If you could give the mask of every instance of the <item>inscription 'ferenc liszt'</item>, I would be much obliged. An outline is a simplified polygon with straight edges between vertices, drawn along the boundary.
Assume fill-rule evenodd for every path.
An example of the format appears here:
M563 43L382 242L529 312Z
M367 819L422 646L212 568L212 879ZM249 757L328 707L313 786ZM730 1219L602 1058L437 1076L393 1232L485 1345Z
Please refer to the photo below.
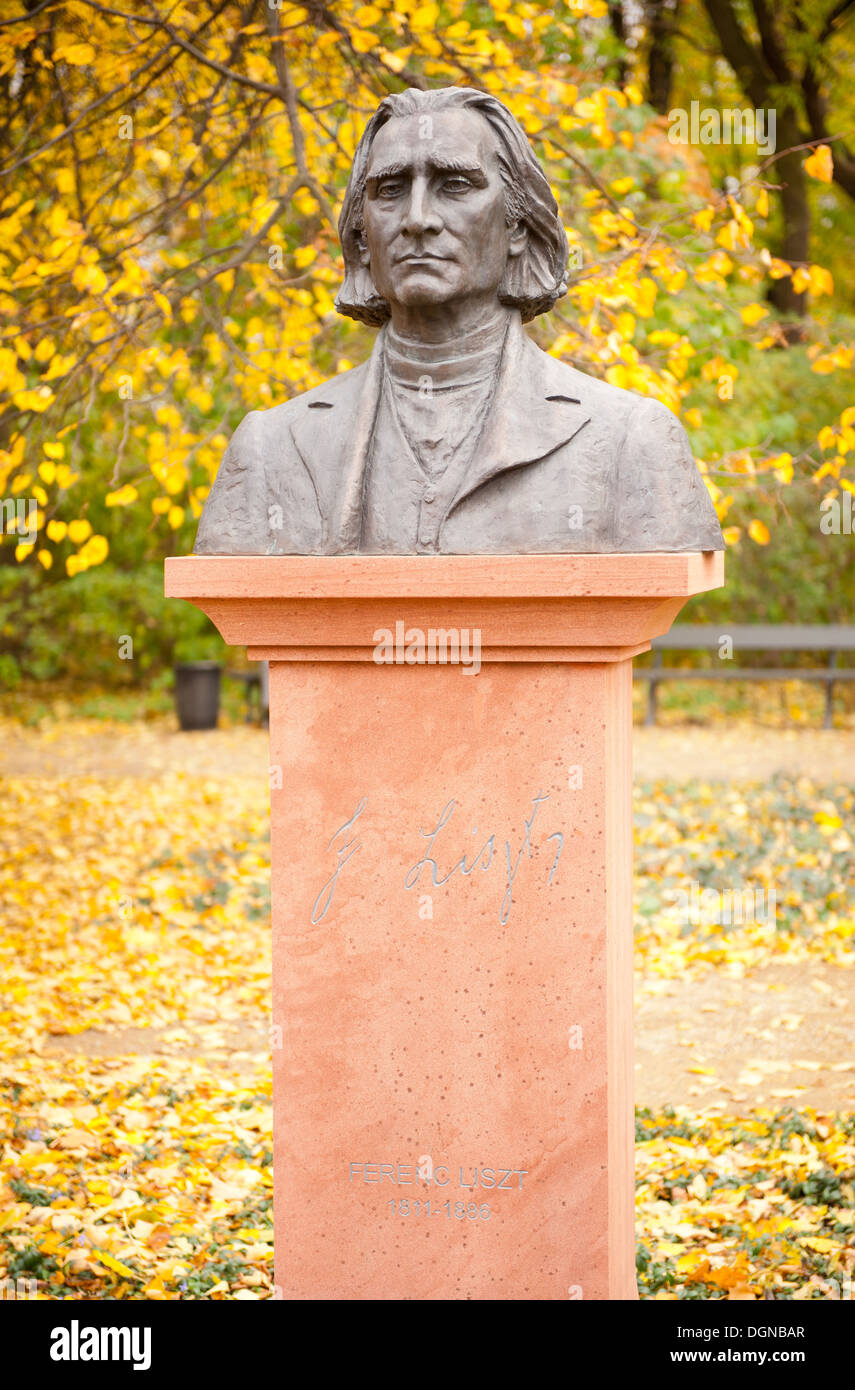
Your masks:
M340 313L380 328L369 361L271 409L250 412L235 431L203 511L195 547L197 554L323 555L706 551L725 548L716 514L682 427L667 406L605 383L539 350L522 325L547 312L566 291L568 244L555 199L527 138L508 109L495 96L464 87L395 93L382 100L357 147L339 224L346 275L335 304Z
M474 853L464 852L445 873L440 870L435 848L439 835L449 823L455 810L456 800L450 799L438 817L433 828L419 832L428 842L425 852L409 869L404 880L404 887L408 892L421 884L431 887L444 886L458 873L467 878L477 870L484 872L490 870L497 857L504 863L505 890L499 910L499 919L502 925L507 924L513 905L513 888L524 856L532 859L532 831L540 806L549 799L549 793L539 792L531 798L532 810L524 819L524 828L518 848L513 848L510 839L505 839L500 850L495 833L489 834ZM332 873L316 897L311 914L312 925L321 922L331 907L340 873L349 860L362 846L355 827L367 804L367 797L362 797L354 813L331 836L326 848L335 854L337 861ZM564 846L564 833L556 830L545 836L543 843L553 845L547 881L547 887L553 883Z

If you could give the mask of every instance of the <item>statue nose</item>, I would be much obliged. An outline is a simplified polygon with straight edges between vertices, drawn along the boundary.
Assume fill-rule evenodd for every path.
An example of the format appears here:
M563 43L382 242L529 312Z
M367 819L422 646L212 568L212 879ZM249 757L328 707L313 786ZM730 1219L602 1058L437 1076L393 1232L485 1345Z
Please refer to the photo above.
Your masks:
M416 235L422 233L440 230L442 224L437 208L428 188L418 180L415 180L411 189L402 230L405 234Z

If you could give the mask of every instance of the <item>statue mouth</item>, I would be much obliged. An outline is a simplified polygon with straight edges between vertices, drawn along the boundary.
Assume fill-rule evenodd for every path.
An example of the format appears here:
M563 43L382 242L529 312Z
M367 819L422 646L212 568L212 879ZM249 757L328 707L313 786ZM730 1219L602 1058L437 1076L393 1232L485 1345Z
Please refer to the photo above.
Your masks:
M433 261L436 262L445 262L452 258L445 256L441 256L430 253L412 253L398 258L398 264L410 264Z

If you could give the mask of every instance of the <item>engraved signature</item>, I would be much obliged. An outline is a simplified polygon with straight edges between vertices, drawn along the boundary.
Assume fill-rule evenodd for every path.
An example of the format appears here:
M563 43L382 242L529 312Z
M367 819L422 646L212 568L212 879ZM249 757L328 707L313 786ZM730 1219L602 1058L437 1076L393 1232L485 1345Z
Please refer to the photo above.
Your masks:
M489 870L497 854L497 836L491 833L470 860L465 851L447 873L440 875L438 862L433 853L438 838L453 816L457 802L451 798L443 809L433 829L418 831L428 842L425 852L408 871L404 880L404 889L410 891L417 886L425 869L429 869L431 885L437 887L446 884L458 873L468 877L477 869L485 872ZM330 838L327 849L336 853L336 866L315 900L311 914L313 926L323 920L331 906L341 870L348 861L361 847L361 842L351 832L366 806L368 797L362 797L352 816L341 825ZM532 858L532 830L541 805L549 799L549 793L539 792L531 798L532 810L524 820L524 831L519 849L514 857L510 839L505 839L503 846L506 886L499 913L499 920L503 926L508 922L513 905L513 890L523 857ZM546 885L552 885L564 846L564 834L557 830L546 836L545 843L557 842Z
M343 866L361 847L361 841L351 839L336 847L337 861L336 868L319 893L312 908L311 921L313 925L321 921L326 914L332 902L339 874ZM337 838L351 829L365 808L367 797L362 797L354 813L331 837L327 847L331 850ZM318 910L323 903L322 910Z
M428 847L421 859L416 862L407 873L404 884L408 891L416 886L425 867L429 866L433 886L440 886L448 882L458 871L465 876L471 875L477 867L486 872L491 867L496 849L496 835L491 833L470 863L465 852L444 877L438 877L438 865L431 852L440 833L450 820L455 810L455 799L446 804L433 830L420 830L420 834L428 840ZM514 860L510 840L504 842L507 886L499 913L501 925L507 924L513 904L513 887L523 855L531 859L531 833L540 805L549 799L549 793L540 792L531 798L533 806L530 816L524 819L525 829L520 849ZM547 836L547 842L557 839L558 845L547 881L547 887L552 883L564 845L564 835L557 831Z

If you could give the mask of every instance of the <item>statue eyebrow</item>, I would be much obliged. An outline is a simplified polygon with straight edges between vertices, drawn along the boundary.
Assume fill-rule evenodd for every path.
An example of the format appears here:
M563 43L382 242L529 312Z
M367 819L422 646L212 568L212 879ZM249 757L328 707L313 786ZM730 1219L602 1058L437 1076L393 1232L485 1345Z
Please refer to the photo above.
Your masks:
M395 176L402 173L408 172L410 166L404 161L384 166L376 172L369 175L366 182L369 186L378 182L383 179Z
M486 185L487 179L484 170L478 165L472 165L465 160L448 156L431 156L429 162L431 172L465 174L480 186ZM377 184L384 179L412 173L412 165L405 161L398 161L384 166L369 175L366 181L368 188L373 191Z

